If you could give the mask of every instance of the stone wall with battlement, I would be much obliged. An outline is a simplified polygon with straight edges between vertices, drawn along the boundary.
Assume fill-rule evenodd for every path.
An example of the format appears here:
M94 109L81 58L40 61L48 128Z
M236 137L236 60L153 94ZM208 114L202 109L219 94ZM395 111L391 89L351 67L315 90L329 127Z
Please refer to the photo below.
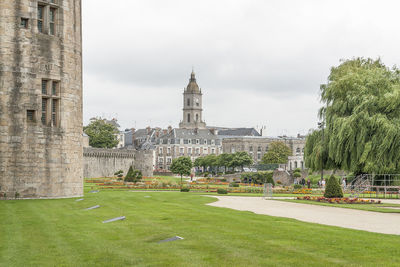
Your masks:
M141 151L130 149L110 149L88 148L84 148L83 157L84 178L112 177L115 172L122 170L126 174L131 165L135 169L142 170L143 176L152 177L154 167L153 165L154 151Z

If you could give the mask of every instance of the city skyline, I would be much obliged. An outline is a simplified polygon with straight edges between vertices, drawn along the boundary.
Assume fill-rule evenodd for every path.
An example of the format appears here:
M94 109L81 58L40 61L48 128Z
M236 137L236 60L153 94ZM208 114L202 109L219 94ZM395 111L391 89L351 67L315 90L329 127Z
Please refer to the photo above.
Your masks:
M383 62L389 66L395 65L400 59L396 51L400 41L400 37L394 34L400 29L395 17L399 4L394 1L333 1L304 1L300 3L293 1L220 1L216 3L208 1L197 2L191 1L155 1L137 2L115 1L115 6L100 0L83 2L84 24L84 124L93 116L115 117L120 121L121 129L134 128L178 126L181 116L183 89L187 84L193 66L203 94L204 119L207 125L230 127L252 127L265 124L269 136L306 134L310 128L316 128L318 120L317 113L321 105L319 101L319 85L326 82L331 67L339 65L341 60L356 57L382 58ZM104 20L104 14L120 14L112 20Z

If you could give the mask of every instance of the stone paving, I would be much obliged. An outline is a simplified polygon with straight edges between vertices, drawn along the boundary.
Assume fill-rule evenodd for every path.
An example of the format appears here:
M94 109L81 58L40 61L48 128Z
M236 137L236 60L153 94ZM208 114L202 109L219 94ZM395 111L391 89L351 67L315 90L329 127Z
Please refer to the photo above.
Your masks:
M218 207L229 208L244 211L250 211L259 214L297 219L301 221L341 227L379 233L400 235L400 213L383 213L366 211L344 208L329 207L309 204L305 204L286 202L274 200L265 200L260 197L247 197L225 196L208 196L217 198L219 200L207 205ZM385 203L396 203L400 204L400 200L386 200Z

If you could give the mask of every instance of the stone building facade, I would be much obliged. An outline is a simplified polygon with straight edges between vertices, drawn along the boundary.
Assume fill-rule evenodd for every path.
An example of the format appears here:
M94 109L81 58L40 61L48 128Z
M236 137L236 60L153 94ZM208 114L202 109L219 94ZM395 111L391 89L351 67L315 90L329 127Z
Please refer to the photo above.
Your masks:
M284 136L280 137L270 137L248 136L244 136L242 137L225 137L222 142L223 152L226 153L234 153L240 151L245 151L252 157L254 162L260 162L263 156L269 149L269 147L272 142L279 141L283 142L292 150L292 155L288 157L288 164L284 167L288 170L292 170L296 168L305 169L304 161L304 157L305 138L300 136L296 137L288 137Z
M81 0L0 0L0 192L9 196L17 195L27 198L49 198L83 196L82 147L82 53Z

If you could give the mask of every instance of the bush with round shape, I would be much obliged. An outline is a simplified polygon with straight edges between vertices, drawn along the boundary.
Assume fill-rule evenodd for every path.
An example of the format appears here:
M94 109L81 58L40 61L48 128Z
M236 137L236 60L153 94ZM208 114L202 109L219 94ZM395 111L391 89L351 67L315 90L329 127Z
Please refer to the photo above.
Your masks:
M324 196L324 197L329 198L342 198L343 196L343 192L341 187L337 179L332 175L331 175L327 182L325 191Z
M217 191L218 194L228 194L227 190L222 188L218 188Z

